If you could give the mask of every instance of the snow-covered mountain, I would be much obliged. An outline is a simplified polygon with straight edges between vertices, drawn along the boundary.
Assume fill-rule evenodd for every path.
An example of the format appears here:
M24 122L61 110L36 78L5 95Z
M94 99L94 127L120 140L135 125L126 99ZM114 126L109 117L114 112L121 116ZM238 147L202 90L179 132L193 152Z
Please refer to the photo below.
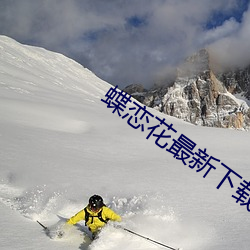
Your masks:
M249 79L249 68L240 70L228 71L222 73L214 69L208 50L204 49L191 56L178 68L176 78L172 85L167 84L166 86L155 87L149 91L136 88L132 85L125 88L125 91L131 94L145 105L152 107L164 113L194 124L212 127L234 128L241 129L248 129L250 126L250 109L248 105L250 102L247 98L249 98L250 83Z
M224 83L226 87L229 92L240 96L240 98L246 98L246 99L249 105L250 101L250 66L246 66L248 67L226 70L222 73L223 72L219 72L216 74L219 80Z
M247 188L242 198L239 189L250 179L249 160L250 132L219 129L195 126L147 107L142 107L140 112L148 111L141 120L142 112L136 124L134 108L141 104L132 99L119 116L112 106L105 103L109 89L114 87L98 78L91 72L65 56L39 48L22 45L8 37L0 36L0 204L1 220L0 249L40 249L125 250L138 249L151 250L164 248L146 240L109 225L102 231L99 238L92 244L85 235L86 229L83 222L67 231L62 239L49 239L35 220L38 220L53 229L57 222L65 223L58 216L68 218L83 208L87 204L89 196L96 193L102 195L106 204L122 216L122 226L174 248L180 247L184 250L224 250L249 250L249 201ZM180 152L179 156L175 155L179 146ZM199 167L193 164L199 159ZM181 149L180 143L186 147Z

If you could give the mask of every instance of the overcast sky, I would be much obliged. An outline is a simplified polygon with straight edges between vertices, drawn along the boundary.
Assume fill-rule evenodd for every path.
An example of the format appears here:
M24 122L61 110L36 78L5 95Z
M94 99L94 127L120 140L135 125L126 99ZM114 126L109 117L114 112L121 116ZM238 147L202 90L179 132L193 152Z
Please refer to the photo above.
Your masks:
M132 83L141 83L148 86L154 82L164 78L169 70L185 58L201 48L210 46L223 63L250 63L250 15L249 0L0 0L0 34L9 36L22 43L44 47L50 50L60 52L79 62L103 79L113 84L117 84L121 88Z

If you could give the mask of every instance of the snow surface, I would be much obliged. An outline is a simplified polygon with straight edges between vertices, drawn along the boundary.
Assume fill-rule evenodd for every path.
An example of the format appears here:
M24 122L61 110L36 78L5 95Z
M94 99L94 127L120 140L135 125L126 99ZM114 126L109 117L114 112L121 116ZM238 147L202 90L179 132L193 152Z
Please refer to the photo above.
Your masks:
M87 204L89 196L96 193L102 195L107 205L121 215L123 219L122 226L174 248L180 247L184 250L250 250L249 228L250 216L246 205L242 206L233 198L241 181L237 176L230 175L235 188L231 188L227 179L219 190L215 189L228 171L219 162L213 161L216 170L211 170L206 178L202 178L206 170L197 172L173 157L173 155L155 144L155 136L146 141L147 133L131 128L126 121L114 113L101 101L111 86L80 65L62 55L39 48L22 45L7 37L0 36L0 201L1 220L0 249L79 249L102 250L106 249L135 250L163 249L163 247L131 234L121 229L114 228L112 224L103 229L98 239L92 243L84 233L86 229L83 222L66 230L65 237L50 239L36 221L40 221L52 229L64 223L57 215L68 218L83 208ZM172 123L177 132L167 131L172 137L168 139L169 145L182 134L197 143L196 149L207 149L208 154L218 159L239 174L245 181L250 181L249 156L249 148L250 136L248 132L194 126L148 108L155 116L164 117L168 123Z

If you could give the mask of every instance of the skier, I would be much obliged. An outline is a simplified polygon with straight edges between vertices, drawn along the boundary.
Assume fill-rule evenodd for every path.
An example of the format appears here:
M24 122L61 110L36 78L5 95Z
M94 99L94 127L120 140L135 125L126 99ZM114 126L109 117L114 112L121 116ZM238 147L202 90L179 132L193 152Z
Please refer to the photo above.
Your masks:
M92 238L94 239L97 235L102 227L104 227L106 223L110 220L119 222L121 221L121 217L112 210L110 208L106 207L101 196L97 195L94 195L89 198L89 203L86 207L70 218L67 222L67 224L71 225L75 224L81 220L85 220L85 224L89 229L92 233Z

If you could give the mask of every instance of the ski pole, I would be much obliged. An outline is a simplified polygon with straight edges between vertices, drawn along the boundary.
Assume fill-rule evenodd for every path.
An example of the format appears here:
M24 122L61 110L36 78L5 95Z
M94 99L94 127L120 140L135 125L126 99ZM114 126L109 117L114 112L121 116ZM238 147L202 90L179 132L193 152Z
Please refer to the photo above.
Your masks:
M42 223L37 220L37 223L43 227L45 229L43 230L48 230L48 228L42 224Z
M144 236L130 230L125 228L121 228L124 230L130 233L145 239L152 242L162 246L168 248L172 250L181 250L178 248L174 248L166 245L162 243L156 241Z

